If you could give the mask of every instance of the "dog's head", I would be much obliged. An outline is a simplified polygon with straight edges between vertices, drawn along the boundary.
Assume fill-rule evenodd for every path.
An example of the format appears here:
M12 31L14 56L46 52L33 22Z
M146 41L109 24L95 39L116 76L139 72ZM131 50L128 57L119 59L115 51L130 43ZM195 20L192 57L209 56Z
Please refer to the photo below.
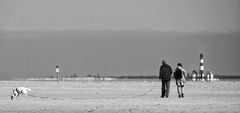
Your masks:
M16 97L13 95L10 96L11 100L12 100Z

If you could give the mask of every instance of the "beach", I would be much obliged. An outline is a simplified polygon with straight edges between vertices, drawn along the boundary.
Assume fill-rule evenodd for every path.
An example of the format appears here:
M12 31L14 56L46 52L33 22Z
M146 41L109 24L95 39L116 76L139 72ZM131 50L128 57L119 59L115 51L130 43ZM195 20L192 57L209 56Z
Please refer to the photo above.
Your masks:
M150 80L116 80L114 81L61 81L59 84L55 81L0 81L0 91L1 89L0 98L0 113L162 113L193 113L191 112L200 113L236 113L240 112L240 81L225 81L203 82L196 82L188 81L185 85L184 90L185 98L178 98L175 82L172 79L169 98L160 98L161 87L161 83L156 80L148 81ZM10 100L10 95L13 89L20 86L28 87L32 89L32 91L28 92L28 97L26 98L21 94L17 100ZM156 85L157 86L144 96L145 93Z

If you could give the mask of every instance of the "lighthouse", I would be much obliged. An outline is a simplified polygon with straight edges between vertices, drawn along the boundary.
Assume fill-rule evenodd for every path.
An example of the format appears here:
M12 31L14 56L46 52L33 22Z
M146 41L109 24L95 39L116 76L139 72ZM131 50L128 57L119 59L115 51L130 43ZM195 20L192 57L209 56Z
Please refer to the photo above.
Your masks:
M200 61L199 74L200 79L203 80L204 76L204 63L203 54L201 52L200 57Z

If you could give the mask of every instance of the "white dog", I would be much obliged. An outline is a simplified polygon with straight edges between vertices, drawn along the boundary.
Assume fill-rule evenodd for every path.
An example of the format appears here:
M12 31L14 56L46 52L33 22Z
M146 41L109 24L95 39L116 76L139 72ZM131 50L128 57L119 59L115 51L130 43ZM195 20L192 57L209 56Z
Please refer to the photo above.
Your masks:
M19 88L15 88L13 91L12 95L11 96L11 100L13 100L17 98L19 98L17 97L21 94L26 96L24 97L27 97L27 92L32 90L30 88L22 87L17 87Z

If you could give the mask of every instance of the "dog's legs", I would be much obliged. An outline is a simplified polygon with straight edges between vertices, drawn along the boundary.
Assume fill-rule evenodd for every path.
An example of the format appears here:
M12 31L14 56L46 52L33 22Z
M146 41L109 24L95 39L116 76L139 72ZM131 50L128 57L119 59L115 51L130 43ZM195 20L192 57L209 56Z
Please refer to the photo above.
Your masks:
M28 97L27 94L28 93L23 94L25 95L25 99Z
M20 94L17 94L16 97L16 99L17 101Z
M20 94L22 95L22 100L25 100L25 94L24 93Z
M15 98L15 100L18 100L18 94Z

